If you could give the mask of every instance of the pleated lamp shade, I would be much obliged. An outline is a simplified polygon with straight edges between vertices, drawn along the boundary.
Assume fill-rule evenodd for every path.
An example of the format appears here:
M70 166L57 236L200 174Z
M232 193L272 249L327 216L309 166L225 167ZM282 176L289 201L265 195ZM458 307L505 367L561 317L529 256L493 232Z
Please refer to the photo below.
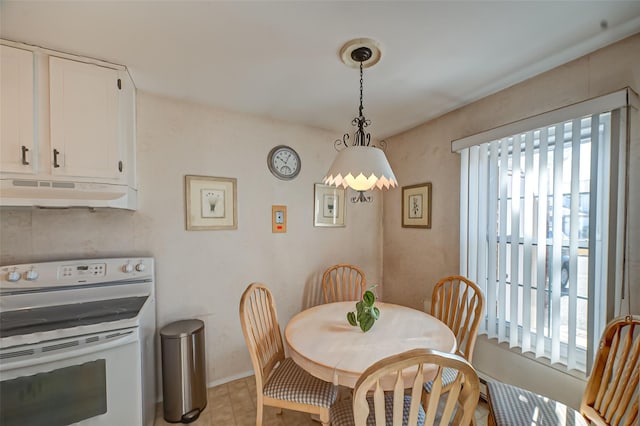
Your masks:
M329 170L323 180L326 185L349 187L357 191L366 191L376 188L381 189L395 187L399 184L383 151L379 148L371 146L366 146L354 145L346 148L339 152Z

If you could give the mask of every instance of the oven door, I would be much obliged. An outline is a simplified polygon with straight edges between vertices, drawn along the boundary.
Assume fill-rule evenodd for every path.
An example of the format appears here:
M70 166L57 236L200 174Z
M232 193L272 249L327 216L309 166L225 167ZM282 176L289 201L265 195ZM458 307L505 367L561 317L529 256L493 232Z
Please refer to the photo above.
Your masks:
M142 413L140 344L137 328L129 328L9 348L0 350L0 424L4 426L60 426L74 424L85 426L142 425Z

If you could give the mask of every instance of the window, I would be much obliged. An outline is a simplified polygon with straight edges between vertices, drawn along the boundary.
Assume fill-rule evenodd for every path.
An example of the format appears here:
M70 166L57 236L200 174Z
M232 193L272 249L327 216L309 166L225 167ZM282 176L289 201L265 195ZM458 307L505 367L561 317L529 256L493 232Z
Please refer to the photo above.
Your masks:
M624 245L625 177L627 126L627 105L631 91L626 90L585 102L453 142L452 148L461 154L461 272L484 288L487 304L481 332L501 342L570 368L588 372L602 329L614 315L616 299L620 299Z

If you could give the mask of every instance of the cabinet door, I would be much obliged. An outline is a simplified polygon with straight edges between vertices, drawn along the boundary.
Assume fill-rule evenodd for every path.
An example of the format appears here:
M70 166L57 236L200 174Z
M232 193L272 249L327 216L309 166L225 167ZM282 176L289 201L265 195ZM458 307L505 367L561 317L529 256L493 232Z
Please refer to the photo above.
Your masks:
M118 105L119 87L117 71L109 68L51 56L49 60L50 88L50 110L51 156L52 174L57 175L119 179L122 174L119 166L121 151L119 136Z
M35 169L34 160L38 157L34 151L34 61L32 52L26 50L0 45L0 172L34 173Z

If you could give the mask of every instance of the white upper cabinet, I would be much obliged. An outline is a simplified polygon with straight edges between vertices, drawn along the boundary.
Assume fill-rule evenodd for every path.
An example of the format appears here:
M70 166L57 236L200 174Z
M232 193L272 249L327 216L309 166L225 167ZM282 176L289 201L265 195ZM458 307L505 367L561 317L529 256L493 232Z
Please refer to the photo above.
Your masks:
M137 205L135 102L135 87L126 67L97 60L6 40L0 40L0 117L0 206L83 207L109 207L135 210Z
M123 146L119 133L119 119L118 112L120 92L123 84L117 70L96 65L50 56L49 62L50 122L51 159L52 174L60 176L91 177L110 179L118 179L124 176Z
M1 171L23 174L34 174L37 161L35 149L34 79L34 56L31 51L0 45L0 167Z

